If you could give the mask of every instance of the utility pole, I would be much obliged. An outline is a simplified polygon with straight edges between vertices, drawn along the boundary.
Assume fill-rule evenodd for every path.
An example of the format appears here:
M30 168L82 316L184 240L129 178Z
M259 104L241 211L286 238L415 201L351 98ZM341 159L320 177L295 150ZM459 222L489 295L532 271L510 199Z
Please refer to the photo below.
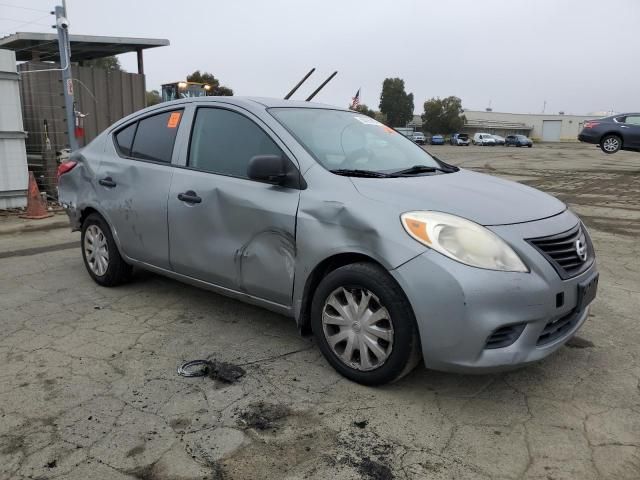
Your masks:
M71 73L70 49L69 32L69 22L66 17L65 7L56 5L55 9L56 23L56 27L58 35L59 53L62 78L65 106L67 129L70 150L73 152L79 148L75 135L75 123L74 102L73 83Z

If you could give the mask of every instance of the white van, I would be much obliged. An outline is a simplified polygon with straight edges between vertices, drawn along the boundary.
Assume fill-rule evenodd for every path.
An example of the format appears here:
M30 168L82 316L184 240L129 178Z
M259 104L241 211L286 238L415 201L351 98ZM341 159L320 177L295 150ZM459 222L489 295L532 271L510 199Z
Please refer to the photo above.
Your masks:
M472 141L474 145L491 146L495 146L496 142L495 138L491 135L487 133L476 133L474 136Z

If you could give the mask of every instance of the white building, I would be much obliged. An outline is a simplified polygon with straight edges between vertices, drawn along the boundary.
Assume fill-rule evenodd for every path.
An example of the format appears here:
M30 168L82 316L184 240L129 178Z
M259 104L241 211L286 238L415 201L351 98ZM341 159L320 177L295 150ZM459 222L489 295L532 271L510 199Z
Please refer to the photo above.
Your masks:
M0 49L0 209L12 208L25 206L27 202L26 196L28 181L27 160L25 146L25 134L23 126L22 114L18 83L19 79L16 68L15 52Z
M598 115L585 116L558 114L523 114L486 111L479 111L465 110L464 114L466 118L465 126L463 130L467 133L486 132L504 136L511 134L523 134L531 137L534 141L557 142L566 142L577 141L577 137L585 121L598 118Z

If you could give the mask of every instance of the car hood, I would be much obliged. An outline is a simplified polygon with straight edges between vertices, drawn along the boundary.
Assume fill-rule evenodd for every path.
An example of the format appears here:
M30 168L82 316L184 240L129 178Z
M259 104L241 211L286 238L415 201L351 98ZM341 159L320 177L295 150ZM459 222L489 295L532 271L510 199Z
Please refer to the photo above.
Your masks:
M421 210L433 210L453 214L466 218L482 225L501 225L533 221L559 214L567 208L564 203L549 195L533 188L514 182L466 170L461 170L456 173L395 178L352 178L355 187L362 195L370 199L398 206L402 211Z

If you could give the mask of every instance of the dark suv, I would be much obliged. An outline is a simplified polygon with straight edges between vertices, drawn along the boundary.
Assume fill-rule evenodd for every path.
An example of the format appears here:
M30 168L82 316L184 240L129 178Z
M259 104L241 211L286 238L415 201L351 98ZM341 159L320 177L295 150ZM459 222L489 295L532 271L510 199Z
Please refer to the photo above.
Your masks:
M627 113L585 122L582 130L578 137L579 141L599 145L603 152L609 154L613 154L620 150L640 151L640 113Z
M508 135L504 140L504 145L507 146L513 145L517 147L521 147L525 146L531 148L533 144L532 140L527 137L528 136L522 135Z

